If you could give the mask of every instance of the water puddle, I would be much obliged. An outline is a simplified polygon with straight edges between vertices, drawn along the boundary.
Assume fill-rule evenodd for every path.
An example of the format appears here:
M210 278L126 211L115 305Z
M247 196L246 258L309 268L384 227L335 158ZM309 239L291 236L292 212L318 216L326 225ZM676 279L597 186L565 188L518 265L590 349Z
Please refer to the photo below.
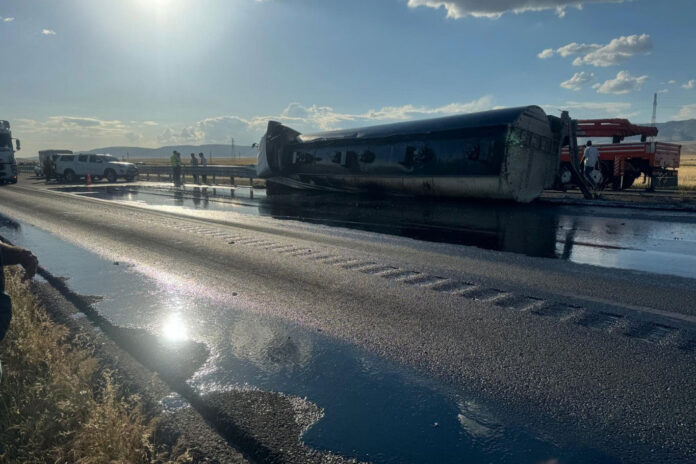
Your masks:
M233 219L237 214L254 215L369 231L412 238L425 241L458 244L537 257L557 259L612 268L626 269L696 278L696 214L685 212L667 212L599 207L560 206L541 204L525 205L491 202L430 201L412 198L376 198L331 194L297 194L266 197L261 193L255 193L256 198L222 198L212 196L201 190L190 192L153 191L131 187L76 187L61 189L80 195L182 212L202 218Z
M35 227L0 220L0 232L13 242L32 249L44 267L56 276L69 276L68 286L79 294L104 296L93 304L102 316L117 326L147 329L171 340L193 339L205 343L213 353L206 364L188 382L203 395L234 389L257 389L280 392L307 399L324 409L324 416L305 433L304 440L311 447L377 463L601 463L619 462L597 451L574 443L561 431L553 438L539 436L524 427L511 424L504 412L478 398L475 392L456 391L355 347L283 320L242 311L207 295L203 286L198 288L169 279L155 279L141 272L137 265L122 261L115 262L63 241ZM176 396L162 400L168 408L182 407L182 400Z

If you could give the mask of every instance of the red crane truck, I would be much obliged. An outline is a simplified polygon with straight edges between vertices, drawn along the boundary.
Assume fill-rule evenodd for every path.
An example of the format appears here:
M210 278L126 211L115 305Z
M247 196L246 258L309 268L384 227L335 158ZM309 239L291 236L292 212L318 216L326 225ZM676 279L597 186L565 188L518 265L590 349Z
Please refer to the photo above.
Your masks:
M600 153L600 168L596 182L602 189L611 186L615 191L630 188L641 175L650 180L649 188L677 186L677 171L680 161L681 146L676 144L648 141L648 138L657 137L658 129L654 127L634 125L626 119L598 119L594 120L577 120L576 135L580 138L611 138L613 143L603 144L593 143ZM561 155L558 186L564 189L575 184L571 171L569 149L564 146ZM641 136L640 142L621 143L625 137ZM580 146L578 151L579 159L583 157L584 147Z

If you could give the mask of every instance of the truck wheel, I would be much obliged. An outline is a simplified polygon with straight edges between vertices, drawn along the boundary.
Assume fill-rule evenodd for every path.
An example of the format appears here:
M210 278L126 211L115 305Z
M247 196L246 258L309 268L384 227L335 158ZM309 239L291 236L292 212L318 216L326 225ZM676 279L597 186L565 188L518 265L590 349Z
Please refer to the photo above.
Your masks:
M75 172L69 169L64 172L64 178L67 183L74 183L77 179Z
M638 176L624 175L624 180L623 189L629 189L634 183Z
M566 185L571 184L573 180L571 171L569 167L565 165L563 165L560 170L559 177L559 181L561 185Z
M117 180L117 176L114 170L108 170L105 174L105 176L109 183L115 183Z

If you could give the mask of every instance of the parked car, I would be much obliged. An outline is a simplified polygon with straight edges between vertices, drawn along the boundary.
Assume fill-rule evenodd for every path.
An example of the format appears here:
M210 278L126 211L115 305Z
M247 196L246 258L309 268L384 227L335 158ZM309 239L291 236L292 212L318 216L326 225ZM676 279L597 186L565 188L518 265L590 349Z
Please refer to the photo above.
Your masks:
M114 156L106 154L63 154L55 160L56 176L69 183L75 182L90 175L91 179L95 181L105 177L109 182L115 182L119 178L123 178L127 181L133 181L138 174L138 170L134 164L120 161Z

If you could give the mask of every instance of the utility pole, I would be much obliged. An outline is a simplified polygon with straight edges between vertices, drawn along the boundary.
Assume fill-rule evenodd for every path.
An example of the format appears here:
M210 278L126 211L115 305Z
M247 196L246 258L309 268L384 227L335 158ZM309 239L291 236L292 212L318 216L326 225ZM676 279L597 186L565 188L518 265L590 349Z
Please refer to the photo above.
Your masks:
M654 95L653 107L652 118L651 123L652 127L656 127L656 123L657 103L657 99L658 95L656 92ZM654 137L651 137L650 140L652 142L654 141Z
M231 137L231 155L232 159L235 159L235 141L234 137Z

